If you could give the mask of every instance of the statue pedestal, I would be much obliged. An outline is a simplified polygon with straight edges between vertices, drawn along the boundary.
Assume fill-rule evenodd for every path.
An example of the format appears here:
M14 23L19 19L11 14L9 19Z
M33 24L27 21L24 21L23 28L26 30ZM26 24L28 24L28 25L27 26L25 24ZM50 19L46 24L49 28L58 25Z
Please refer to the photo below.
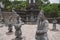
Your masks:
M14 32L8 32L5 34L10 35L14 34L12 33Z
M22 40L24 38L20 37L22 38L15 38L11 40Z

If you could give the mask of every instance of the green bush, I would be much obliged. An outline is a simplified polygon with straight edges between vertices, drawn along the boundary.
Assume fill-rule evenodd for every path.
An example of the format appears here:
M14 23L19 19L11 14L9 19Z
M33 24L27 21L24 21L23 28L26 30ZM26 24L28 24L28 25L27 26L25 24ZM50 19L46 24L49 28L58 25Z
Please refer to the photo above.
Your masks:
M45 11L46 16L51 17L57 17L58 15L58 4L48 4L48 5L44 7L40 7Z

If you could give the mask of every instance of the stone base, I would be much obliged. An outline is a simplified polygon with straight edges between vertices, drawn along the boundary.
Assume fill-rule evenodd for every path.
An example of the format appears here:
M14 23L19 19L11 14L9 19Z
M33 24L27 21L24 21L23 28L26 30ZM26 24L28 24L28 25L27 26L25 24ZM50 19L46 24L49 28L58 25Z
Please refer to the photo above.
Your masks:
M6 32L7 35L12 35L14 33L12 32Z
M57 29L51 29L51 31L60 31Z
M0 24L0 27L3 27L3 24Z
M15 39L11 39L14 40L22 40L22 38L13 38Z

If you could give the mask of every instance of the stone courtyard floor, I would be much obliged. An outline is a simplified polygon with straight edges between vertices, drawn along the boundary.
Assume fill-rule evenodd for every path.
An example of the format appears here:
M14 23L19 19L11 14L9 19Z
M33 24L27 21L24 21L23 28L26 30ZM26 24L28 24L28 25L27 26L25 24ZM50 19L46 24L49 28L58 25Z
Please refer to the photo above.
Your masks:
M37 30L37 25L30 25L24 24L26 25L23 25L21 29L22 29L22 34L23 40L37 40L35 38L36 28ZM2 27L0 27L0 40L11 40L15 38L15 30L13 26L13 34L11 35L6 35L6 32L8 32L8 27L6 26ZM60 40L60 25L58 23L57 26L58 31L51 31L52 27L52 24L49 24L48 32L48 36L49 40Z

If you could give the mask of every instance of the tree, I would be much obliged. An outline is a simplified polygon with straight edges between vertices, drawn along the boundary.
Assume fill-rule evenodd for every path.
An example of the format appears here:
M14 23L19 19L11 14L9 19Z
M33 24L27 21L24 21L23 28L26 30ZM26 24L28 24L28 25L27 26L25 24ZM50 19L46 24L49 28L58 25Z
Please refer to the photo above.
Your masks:
M46 6L41 8L45 11L46 16L51 17L57 17L58 15L58 4L49 4Z
M58 4L58 9L59 7L58 12L58 18L60 18L60 4Z
M5 9L12 10L13 8L16 9L21 10L19 9L24 10L22 9L26 10L26 7L28 3L26 2L28 1L20 1L14 0L16 1L11 2L8 0L2 0L2 1L5 5ZM48 4L48 0L42 0L44 1L40 0L37 0L38 5L40 5L38 7L41 11L41 7L43 7L47 5ZM45 3L46 3L46 4L45 5Z
M12 3L8 0L2 0L2 1L5 6L5 8Z
M3 4L4 2L5 8L6 9L7 9L11 11L13 8L18 10L22 9L26 10L26 8L27 2L25 1L20 1L14 0L16 1L11 2L8 0L2 0Z
M41 7L45 7L46 5L50 3L49 0L37 0L38 5L40 5L38 7L41 11Z

